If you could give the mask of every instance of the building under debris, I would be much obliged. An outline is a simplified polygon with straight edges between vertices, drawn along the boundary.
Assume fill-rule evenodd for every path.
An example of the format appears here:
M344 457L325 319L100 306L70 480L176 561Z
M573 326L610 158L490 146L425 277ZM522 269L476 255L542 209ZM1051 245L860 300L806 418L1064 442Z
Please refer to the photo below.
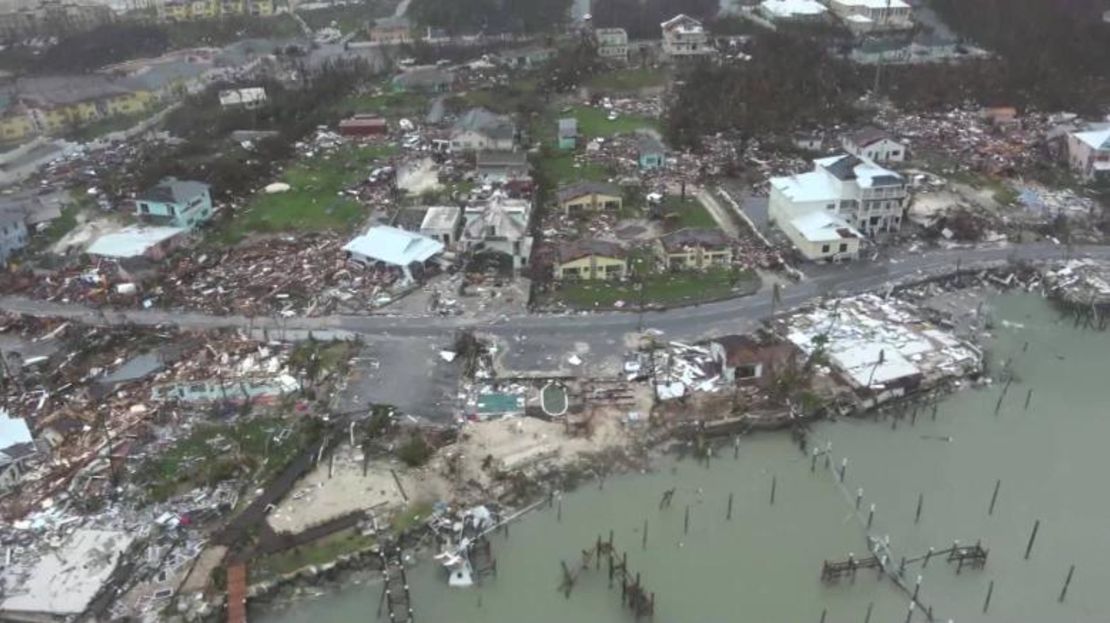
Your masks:
M782 329L787 339L809 357L816 355L818 363L827 364L833 376L848 386L866 407L919 390L932 387L946 380L977 374L982 368L982 353L980 349L928 321L909 303L865 293L857 297L835 300L784 319Z

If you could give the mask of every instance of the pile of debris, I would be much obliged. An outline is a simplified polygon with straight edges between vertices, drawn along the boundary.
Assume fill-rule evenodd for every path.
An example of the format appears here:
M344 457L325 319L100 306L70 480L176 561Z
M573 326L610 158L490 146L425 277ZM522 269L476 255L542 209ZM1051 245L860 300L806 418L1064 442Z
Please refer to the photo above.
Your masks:
M1110 266L1104 263L1086 259L1069 260L1060 268L1045 271L1044 280L1047 291L1055 298L1068 304L1081 307L1103 307L1110 304Z

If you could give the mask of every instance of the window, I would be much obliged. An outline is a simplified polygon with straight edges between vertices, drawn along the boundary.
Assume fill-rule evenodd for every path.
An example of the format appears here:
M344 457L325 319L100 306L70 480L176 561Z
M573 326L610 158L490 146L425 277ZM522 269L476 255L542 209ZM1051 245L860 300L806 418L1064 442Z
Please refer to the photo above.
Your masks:
M839 246L839 250L842 254L843 253L848 251L848 244L846 243L841 243Z
M149 214L150 210L149 204L145 203L140 203L140 212L144 214Z
M892 158L896 158L900 156L901 152L897 150L890 152L890 157Z
M836 206L835 204L828 204L826 209L830 211L835 210Z
M829 253L830 249L830 245L826 244L822 246L821 252L824 253Z

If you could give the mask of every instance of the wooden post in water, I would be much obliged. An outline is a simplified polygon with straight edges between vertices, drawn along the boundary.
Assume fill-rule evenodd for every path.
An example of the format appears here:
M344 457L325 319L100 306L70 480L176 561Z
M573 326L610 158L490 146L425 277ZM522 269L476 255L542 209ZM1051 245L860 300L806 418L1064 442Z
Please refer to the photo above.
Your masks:
M989 507L988 512L989 516L993 515L993 513L999 492L1001 481L1002 480L998 479L994 488Z
M1066 577L1064 585L1058 598L1058 602L1062 603L1065 599L1071 581L1075 570L1075 566L1073 563L1070 567Z
M870 530L872 526L875 509L875 504L871 504L870 506L868 518L867 523L867 529Z
M905 623L911 623L912 618L914 611L916 607L912 601L908 608L907 615L906 620L905 618Z
M994 582L995 581L991 580L988 587L988 591L984 602L983 611L984 614L988 612L993 592Z
M827 609L823 609L820 618L820 623L825 623L827 615Z
M872 614L873 606L873 602L869 602L864 619L864 623L870 623Z
M642 539L642 549L646 550L647 545L648 533L648 521L649 520L645 519L643 524Z
M777 482L777 478L774 474L772 477L772 481L770 497L770 505L774 505L776 494Z
M934 548L930 546L924 560L922 569L926 568L929 561L934 552Z
M1029 559L1039 528L1040 520L1036 520L1027 545L1024 556L1025 561Z
M923 504L923 493L919 493L915 516L915 524L919 523L921 516Z
M848 460L845 456L842 460L839 472L839 479L842 484L845 479Z
M557 508L557 522L561 523L562 513L562 503L561 496L558 501Z
M934 422L936 420L938 405L935 401L932 406L931 418Z
M740 440L738 435L734 437L734 459L739 459L740 444Z
M812 452L811 467L811 473L815 471L819 450L815 447Z
M1027 394L1024 405L1024 410L1028 410L1030 403L1033 390L1031 387L1029 390L1028 388Z
M913 594L912 599L915 603L917 601L919 593L920 586L922 582L923 577L921 575L917 575Z
M863 488L857 488L856 495L855 505L855 509L858 511L861 505L863 493Z
M732 517L733 501L733 493L730 492L728 499L728 502L726 514L726 520L730 521Z
M690 510L689 504L685 507L684 526L684 534L688 534L689 530Z

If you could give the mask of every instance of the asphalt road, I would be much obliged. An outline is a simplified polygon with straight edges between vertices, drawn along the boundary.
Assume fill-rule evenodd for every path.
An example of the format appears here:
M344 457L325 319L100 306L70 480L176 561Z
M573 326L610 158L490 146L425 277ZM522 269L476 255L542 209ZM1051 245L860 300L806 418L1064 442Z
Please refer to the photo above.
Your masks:
M170 324L189 329L240 328L266 328L272 332L287 330L345 330L371 341L375 336L392 339L419 339L421 351L431 344L447 345L456 331L466 327L501 338L507 349L502 358L510 368L521 370L555 370L571 351L590 353L583 359L611 357L625 349L624 337L643 328L660 329L668 339L690 340L747 330L771 313L771 297L765 291L752 296L697 306L640 314L636 312L508 316L482 321L432 316L333 316L302 318L250 318L164 310L99 311L77 304L61 304L10 296L0 297L0 309L39 316L63 317L94 324L129 322L142 325ZM1017 259L1036 261L1063 259L1070 255L1062 245L1036 244L1032 245L1010 245L901 253L895 257L830 266L811 267L809 278L783 289L781 310L792 308L830 294L849 294L876 289L888 284L953 271L957 266L976 267ZM1071 256L1110 260L1110 246L1074 247Z

